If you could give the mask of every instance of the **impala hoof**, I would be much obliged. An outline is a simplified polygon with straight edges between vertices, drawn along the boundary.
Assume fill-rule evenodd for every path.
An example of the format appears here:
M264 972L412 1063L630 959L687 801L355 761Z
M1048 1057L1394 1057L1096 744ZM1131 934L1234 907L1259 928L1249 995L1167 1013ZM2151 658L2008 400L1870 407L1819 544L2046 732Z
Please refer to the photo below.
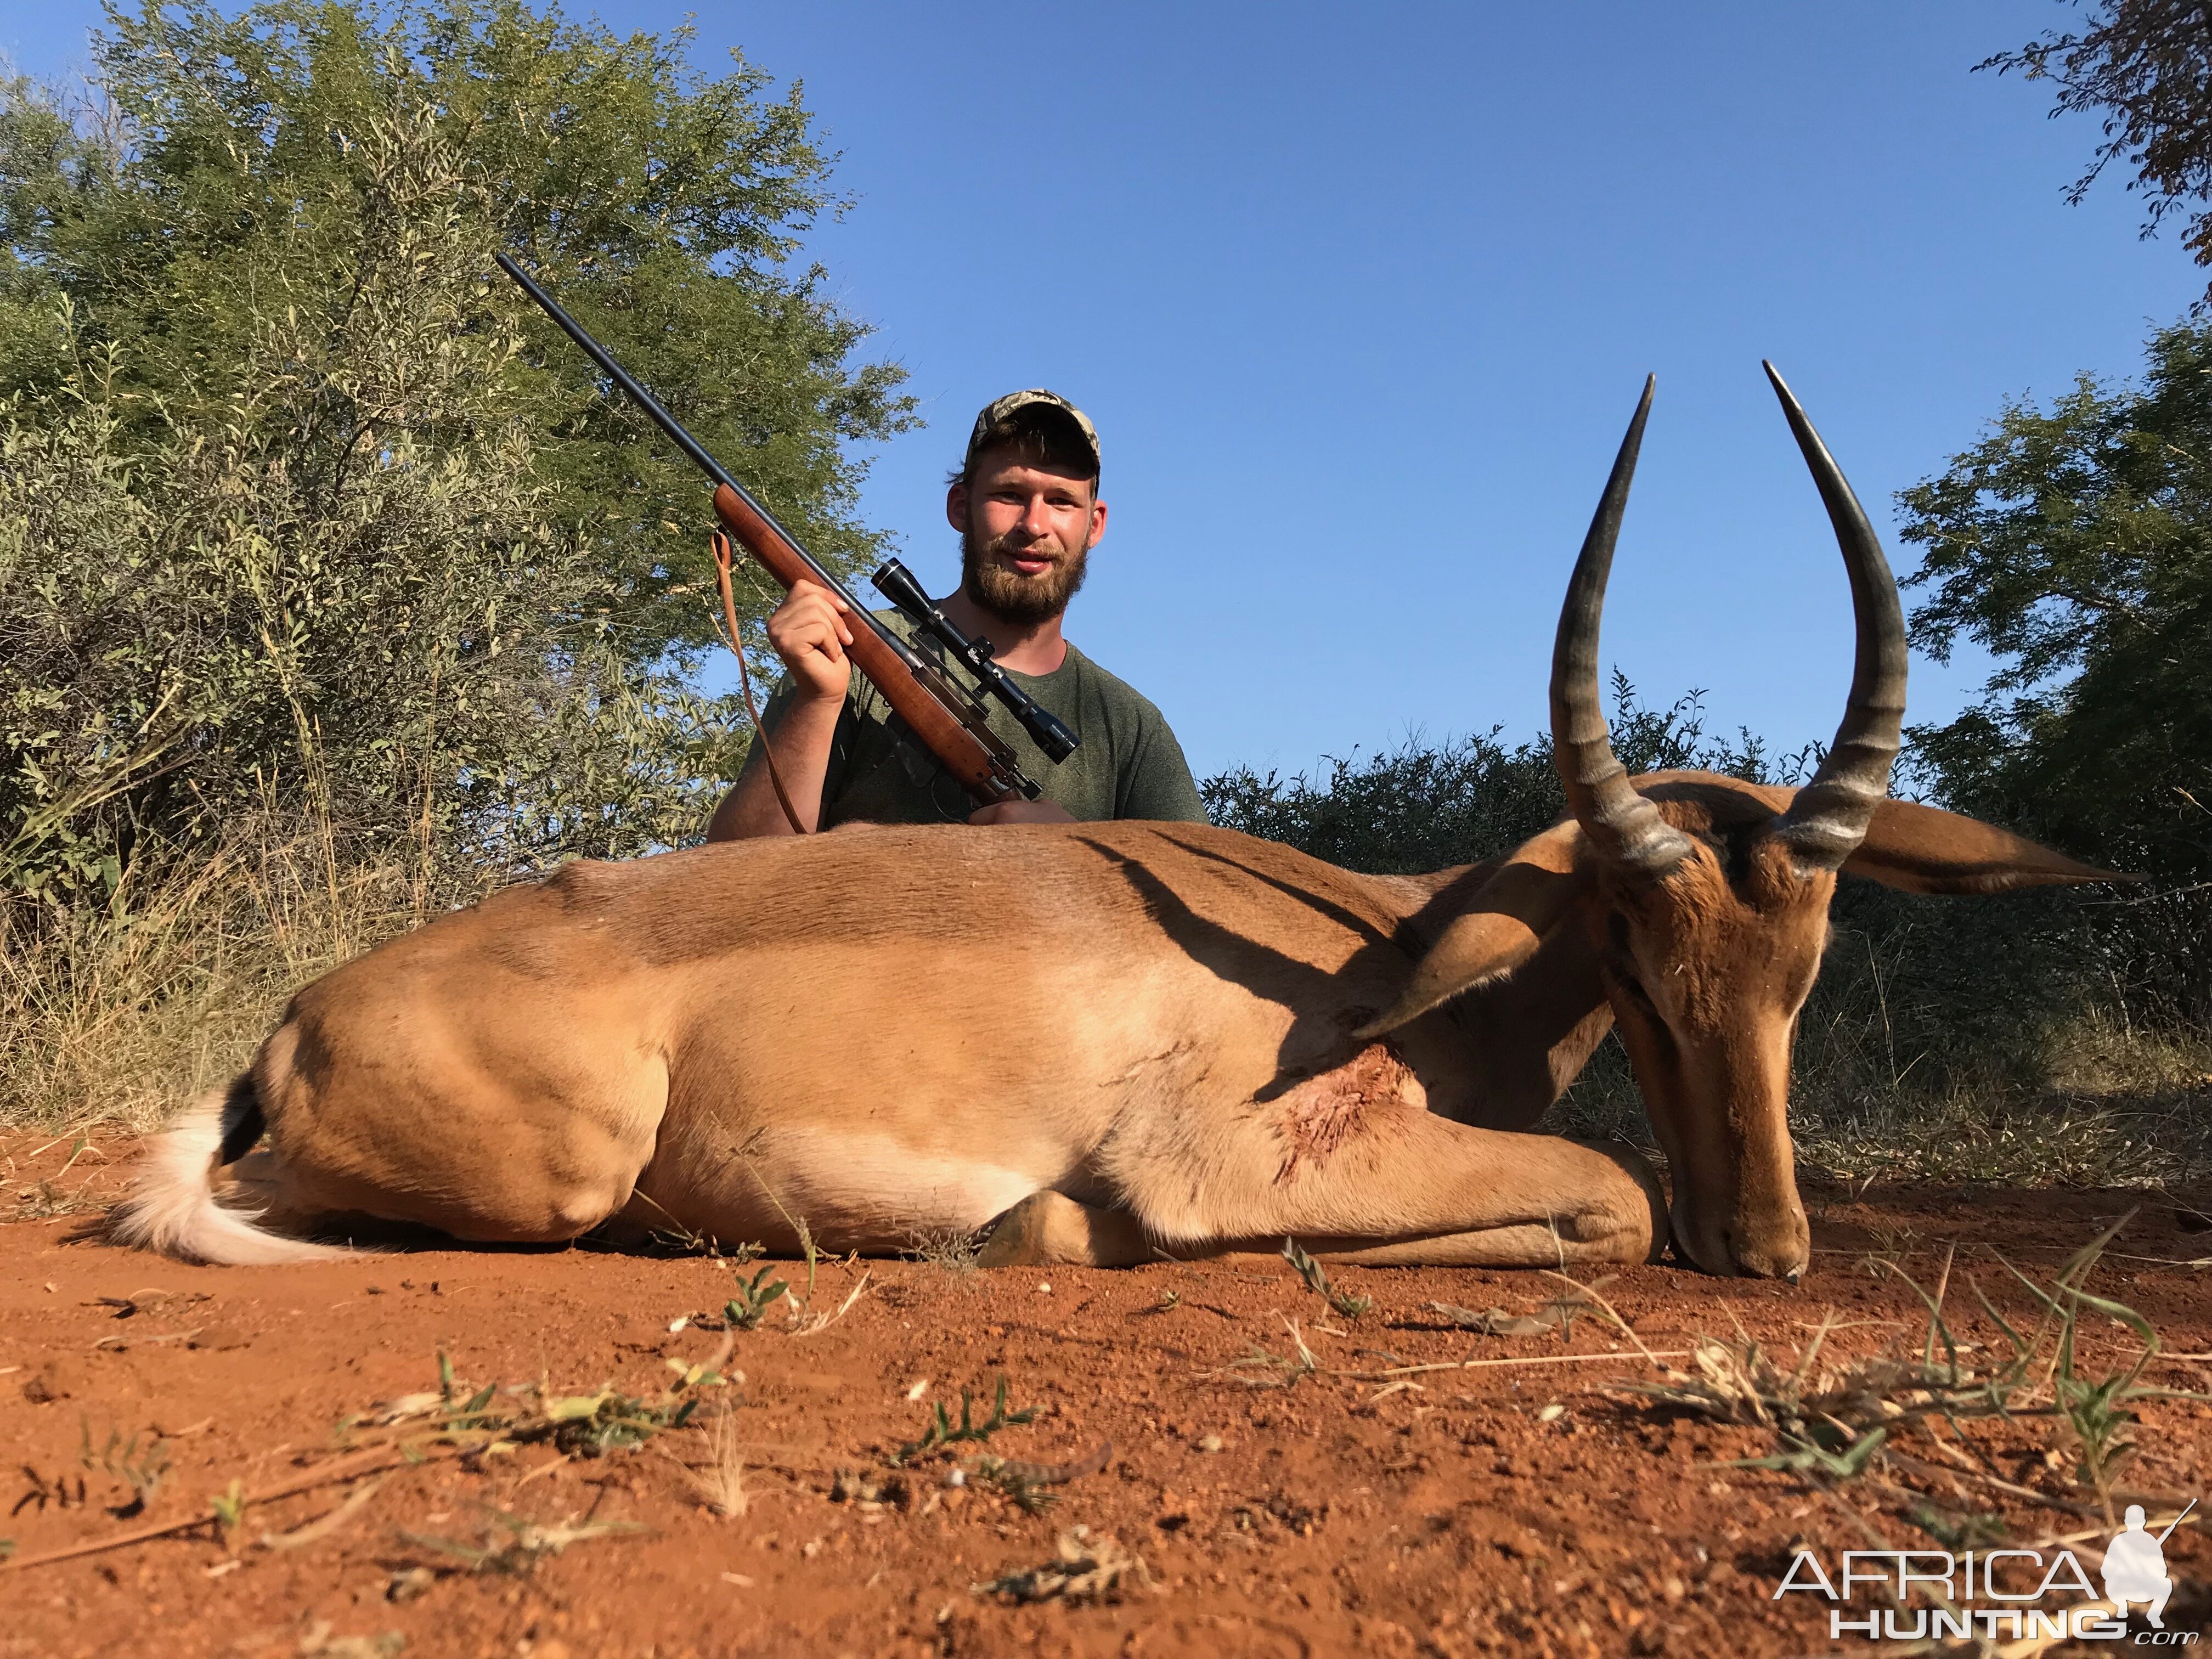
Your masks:
M1031 1194L988 1224L988 1237L977 1256L981 1267L1073 1266L1081 1267L1131 1266L1151 1259L1151 1250L1133 1215L1126 1211L1098 1209L1080 1203L1053 1190Z

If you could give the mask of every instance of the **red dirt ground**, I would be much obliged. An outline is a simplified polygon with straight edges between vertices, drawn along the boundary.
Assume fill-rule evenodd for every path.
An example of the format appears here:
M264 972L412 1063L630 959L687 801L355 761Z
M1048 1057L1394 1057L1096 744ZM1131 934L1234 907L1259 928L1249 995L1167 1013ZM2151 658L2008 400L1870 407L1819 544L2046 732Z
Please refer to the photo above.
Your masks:
M746 1454L747 1513L717 1519L690 1490L708 1436L689 1428L603 1457L562 1459L544 1444L470 1463L441 1451L399 1469L311 1542L275 1550L258 1542L332 1515L367 1463L333 1434L341 1419L435 1383L441 1349L463 1379L654 1393L723 1339L674 1320L718 1312L731 1294L731 1267L708 1257L431 1250L296 1268L208 1270L72 1239L96 1209L0 1225L0 1463L14 1560L0 1566L0 1659L129 1655L134 1659L718 1659L724 1655L1528 1656L1873 1653L1868 1642L1830 1643L1824 1601L1772 1594L1798 1540L1829 1561L1871 1538L1929 1547L1879 1474L1828 1494L1790 1474L1711 1467L1776 1449L1763 1433L1677 1415L1604 1386L1653 1374L1617 1329L1585 1313L1566 1335L1488 1336L1449 1327L1426 1303L1531 1312L1564 1287L1538 1273L1340 1269L1334 1278L1376 1305L1346 1326L1276 1260L1252 1258L1114 1272L961 1273L930 1261L823 1265L810 1311L833 1312L866 1274L867 1289L827 1328L794 1334L784 1306L735 1340L726 1406ZM1948 1306L1962 1336L1995 1338L1962 1291L1969 1273L2009 1309L2027 1306L1990 1252L2045 1275L2109 1221L2140 1206L2094 1286L2151 1316L2172 1352L2146 1379L2177 1389L2212 1390L2208 1192L2172 1194L1808 1189L1818 1255L1802 1286L1710 1279L1668 1267L1620 1273L1602 1292L1662 1354L1737 1328L1790 1354L1832 1310L1832 1354L1919 1340L1919 1303L1875 1253L1933 1285L1947 1242L1960 1243ZM1003 1456L1068 1464L1111 1439L1111 1456L1034 1516L976 1478L953 1488L940 1454L883 1491L890 1455L964 1385L987 1402L1000 1376L1036 1419L992 1441ZM113 1196L131 1148L57 1145L0 1137L0 1216ZM1045 1563L1073 1527L1111 1535L1150 1570L1103 1603L1016 1605L973 1587ZM2212 1407L2185 1400L2149 1406L2121 1485L2157 1501L2212 1493ZM495 1511L538 1522L625 1521L638 1530L586 1539L522 1571L480 1571L419 1538L483 1544ZM2048 1423L1969 1429L2010 1480L2066 1499L2082 1496ZM48 1565L47 1553L207 1514L216 1494L299 1486L327 1467L334 1478L247 1509L228 1548L211 1526ZM1997 1511L2020 1543L2104 1526L2021 1498L1937 1481L1939 1504ZM171 1466L143 1514L115 1518L129 1489L99 1467L111 1443L160 1434ZM2166 1547L2184 1584L2168 1626L2202 1626L2212 1544L2191 1522ZM1290 1355L1294 1318L1325 1372L1261 1389L1253 1350ZM1395 1391L1377 1374L1400 1364L1571 1355L1589 1360L1413 1373ZM2130 1352L2124 1328L2084 1322L2085 1370ZM839 1469L856 1471L878 1499L836 1489Z

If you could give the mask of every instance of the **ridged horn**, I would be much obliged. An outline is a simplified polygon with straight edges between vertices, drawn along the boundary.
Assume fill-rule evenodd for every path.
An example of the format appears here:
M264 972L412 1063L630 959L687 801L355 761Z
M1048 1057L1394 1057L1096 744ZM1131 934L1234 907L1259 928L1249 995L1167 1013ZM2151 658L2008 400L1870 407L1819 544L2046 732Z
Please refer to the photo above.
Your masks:
M1607 578L1656 385L1655 375L1648 379L1581 550L1564 603L1556 636L1550 695L1554 757L1570 807L1595 851L1608 862L1653 878L1665 874L1691 849L1687 838L1662 818L1655 805L1636 792L1610 745L1608 729L1601 711L1598 672L1600 623Z
M1899 747L1908 669L1906 634L1896 583L1869 520L1834 459L1771 362L1763 364L1827 510L1847 568L1856 620L1856 659L1850 692L1832 744L1812 781L1798 791L1776 834L1790 846L1801 868L1838 869L1863 841L1875 811L1887 793L1892 766Z

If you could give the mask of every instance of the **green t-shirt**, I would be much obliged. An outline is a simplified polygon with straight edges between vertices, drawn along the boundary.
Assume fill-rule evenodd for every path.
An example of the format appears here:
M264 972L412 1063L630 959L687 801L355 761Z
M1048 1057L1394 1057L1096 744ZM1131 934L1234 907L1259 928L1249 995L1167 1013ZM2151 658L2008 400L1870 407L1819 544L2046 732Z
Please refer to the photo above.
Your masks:
M1042 799L1064 806L1077 820L1139 819L1204 823L1204 807L1181 746L1157 708L1121 679L1101 668L1070 643L1060 667L1042 677L1006 671L1021 690L1075 732L1079 747L1063 762L1054 765L998 700L979 693L988 727L1012 749L1023 771L1042 787ZM890 704L856 669L834 736L823 793L822 829L853 822L920 823L964 821L977 806L964 787L915 738L893 735ZM968 684L964 671L945 666L943 649L893 609L872 614L958 684ZM788 679L772 696L763 719L772 738L794 693Z

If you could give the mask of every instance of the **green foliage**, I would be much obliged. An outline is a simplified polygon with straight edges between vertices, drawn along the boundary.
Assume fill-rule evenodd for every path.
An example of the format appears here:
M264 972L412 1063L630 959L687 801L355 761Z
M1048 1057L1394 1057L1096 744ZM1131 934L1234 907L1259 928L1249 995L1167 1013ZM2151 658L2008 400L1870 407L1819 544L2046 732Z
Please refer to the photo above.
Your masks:
M1505 852L1555 822L1566 811L1547 736L1507 749L1493 730L1431 746L1417 739L1364 760L1331 757L1326 778L1264 776L1242 767L1207 778L1200 787L1213 823L1291 845L1334 864L1371 873L1417 873L1475 861ZM1644 705L1626 678L1615 675L1612 732L1615 750L1632 772L1695 768L1758 781L1790 781L1803 769L1809 750L1771 763L1763 741L1745 731L1735 743L1707 736L1698 691L1662 709Z
M1917 762L1945 804L2012 826L2089 860L2166 878L2141 894L2075 899L2086 924L2076 930L2096 969L2136 1008L2162 1018L2203 1021L2212 1002L2212 687L2203 665L2212 659L2212 328L2172 327L2154 337L2142 386L2106 388L2086 377L2048 409L2011 404L1981 442L1900 498L1910 517L1903 534L1928 550L1912 584L1933 590L1912 617L1915 641L1942 660L1964 636L2002 659L1982 702L1945 726L1914 731Z
M1361 1294L1342 1291L1333 1285L1321 1263L1291 1237L1285 1237L1280 1255L1291 1265L1310 1291L1321 1297L1330 1308L1350 1322L1356 1322L1374 1306L1372 1298Z
M1029 1424L1036 1416L1035 1408L1008 1409L1009 1389L1006 1378L1002 1374L997 1380L994 1406L988 1419L978 1424L972 1419L972 1399L967 1388L962 1389L958 1425L953 1425L944 1401L936 1402L929 1425L921 1437L902 1446L890 1461L902 1465L934 1451L962 1442L987 1443L993 1435L1005 1427Z
M2204 138L2212 119L2212 38L2197 0L2097 0L2081 32L2048 33L2016 51L1995 55L1976 67L2051 81L2058 92L2052 114L2084 113L2100 117L2103 137L2087 171L2069 188L2068 199L2077 205L2110 163L2121 161L2135 169L2130 185L2148 200L2144 234L2153 234L2168 216L2195 204L2183 240L2201 266L2212 261L2212 153Z
M125 445L112 359L71 365L65 417L35 425L19 404L0 446L0 884L34 896L112 895L125 864L149 851L194 854L230 823L325 821L343 848L409 847L433 884L446 869L526 870L569 853L633 853L690 831L717 764L711 710L667 673L627 670L585 606L593 576L580 544L550 531L511 422L460 448L392 432L375 459L312 488L263 409L243 402L224 424ZM432 326L394 372L422 396L482 404L479 350L451 351Z
M750 1280L732 1275L736 1295L726 1303L723 1317L729 1328L751 1330L758 1326L773 1302L789 1294L787 1284L780 1279L764 1284L774 1269L764 1267L757 1271Z
M300 439L332 465L359 456L363 428L465 433L471 411L428 409L404 393L365 399L323 380L380 337L356 324L364 276L411 257L458 339L523 335L526 362L509 370L527 443L556 493L550 520L587 538L615 639L632 665L712 637L696 586L710 587L698 477L634 410L603 398L595 371L490 264L495 246L533 263L572 311L832 564L850 565L874 544L850 516L860 471L844 445L896 431L911 419L896 367L852 361L866 330L824 296L824 272L789 263L817 220L842 210L797 90L771 97L769 76L733 52L728 72L711 79L690 68L690 30L625 37L516 0L433 0L386 8L327 0L267 0L229 16L207 0L162 6L112 9L98 58L104 117L82 119L19 82L0 128L0 216L12 254L0 333L0 390L60 385L66 362L51 325L52 296L66 294L124 353L131 386L196 422L264 385L268 320L295 317ZM395 149L431 168L396 191L388 178Z
M872 544L849 516L860 470L847 447L907 422L896 368L854 361L864 330L821 295L822 273L788 264L805 229L839 208L803 106L741 59L711 80L687 67L688 34L618 36L512 0L371 7L275 0L231 16L197 0L109 13L93 106L14 79L0 91L0 891L113 908L130 866L203 858L224 829L251 819L265 839L311 828L343 873L366 858L413 866L417 914L570 855L624 856L690 839L743 756L732 705L690 689L708 620L701 481L638 416L603 398L588 365L492 267L495 246L520 253L834 564L850 567Z

